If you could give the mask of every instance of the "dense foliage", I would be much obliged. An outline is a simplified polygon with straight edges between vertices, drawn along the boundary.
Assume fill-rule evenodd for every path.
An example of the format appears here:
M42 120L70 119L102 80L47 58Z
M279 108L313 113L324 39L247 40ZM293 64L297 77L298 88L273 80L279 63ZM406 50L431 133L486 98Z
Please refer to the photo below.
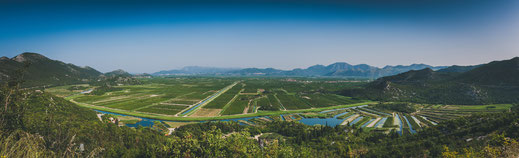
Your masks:
M23 75L26 82L21 85L24 87L32 87L56 85L61 85L82 83L94 81L101 73L93 68L87 67L81 67L71 64L67 64L60 61L50 59L37 53L24 53L12 58L0 58L0 65L0 81L7 81L17 76L16 72L20 69L24 69Z

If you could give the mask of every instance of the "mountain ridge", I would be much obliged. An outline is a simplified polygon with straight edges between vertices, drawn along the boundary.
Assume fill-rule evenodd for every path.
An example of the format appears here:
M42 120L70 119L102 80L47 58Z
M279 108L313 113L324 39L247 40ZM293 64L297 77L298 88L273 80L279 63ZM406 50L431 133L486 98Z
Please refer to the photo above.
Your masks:
M380 78L370 83L365 87L360 89L347 89L341 92L344 95L386 101L406 101L422 103L457 104L481 104L512 103L519 102L519 98L516 97L519 95L519 56L508 60L494 61L484 64L464 67L454 66L449 68L456 71L445 71L445 69L434 71L429 68L418 70L413 70L395 75Z
M238 69L209 67L205 67L205 69L211 69L214 71L191 71L185 67L180 69L161 71L151 74L155 76L172 75L220 75L243 76L289 76L312 77L317 77L321 76L326 77L347 77L370 78L374 79L377 78L396 74L412 70L417 70L425 68L430 68L436 70L447 68L447 66L432 66L424 64L399 65L393 66L388 65L382 68L377 67L366 64L351 65L345 62L338 62L328 65L323 65L319 64L308 67L304 69L302 68L297 68L290 70L283 70L272 68L248 68Z
M15 78L20 75L22 75L25 82L25 86L30 86L53 85L64 84L81 83L91 81L97 78L102 73L90 67L80 67L73 64L65 63L61 61L50 59L38 53L26 52L12 58L2 57L0 61L0 80L4 81ZM21 74L17 74L21 70L25 70Z

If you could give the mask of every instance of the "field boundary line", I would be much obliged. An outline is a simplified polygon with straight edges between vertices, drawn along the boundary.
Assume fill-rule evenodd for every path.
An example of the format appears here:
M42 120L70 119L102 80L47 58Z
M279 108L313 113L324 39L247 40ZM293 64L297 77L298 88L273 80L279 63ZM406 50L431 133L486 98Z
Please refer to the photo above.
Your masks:
M223 107L221 113L220 111L219 116L221 116L225 110L228 110L226 109L230 107L230 106L236 99L244 89L241 89L240 92L237 93L227 104Z
M174 100L174 99L185 96L191 94L195 93L196 92L192 92L190 93L184 94L176 97L174 98L169 99L161 102L155 103L145 106L144 106L130 110L132 111L136 111L150 107L157 105L160 105L162 103Z
M284 111L288 111L287 110L281 102L277 96L277 93L273 95L276 100L277 100L279 104L283 109Z
M239 83L241 82L239 81L237 81L232 84L216 92L216 94L208 96L209 97L202 100L198 103L191 106L180 112L179 111L180 115L185 116L189 116L194 113L199 109L203 107L211 102L220 96L225 93ZM186 111L190 111L185 114L182 114L186 112Z

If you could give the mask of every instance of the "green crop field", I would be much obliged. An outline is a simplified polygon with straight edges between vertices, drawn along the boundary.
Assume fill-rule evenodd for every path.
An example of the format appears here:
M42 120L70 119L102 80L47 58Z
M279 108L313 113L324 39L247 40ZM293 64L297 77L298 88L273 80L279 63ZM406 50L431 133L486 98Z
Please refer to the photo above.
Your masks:
M282 94L281 95L277 95L278 98L281 102L284 107L288 109L303 109L310 108L311 106L300 98L294 95L290 95Z
M85 107L91 107L100 110L110 111L138 116L146 115L176 117L200 117L207 116L203 113L210 112L213 117L223 117L239 115L247 116L251 114L266 115L278 111L285 111L289 113L293 111L315 108L314 109L366 102L338 95L333 92L343 87L360 86L358 82L329 82L323 79L295 80L289 80L282 78L251 78L229 77L160 77L149 79L139 79L142 84L117 86L100 89L99 93L85 94L80 93L91 89L95 91L98 87L87 85L71 85L48 88L48 92L61 96ZM202 111L193 116L190 116L201 107L208 110ZM327 87L331 91L324 91L322 87Z
M174 115L186 108L186 106L172 105L154 105L152 106L137 110L137 111L144 112L154 113L159 114Z
M490 105L452 105L460 109L467 110L507 110L511 108L512 106L512 104L494 104Z
M278 106L277 100L274 100L275 103L276 101L276 104L272 104L270 100L271 98L266 96L264 97L258 98L256 101L257 104L256 105L260 107L260 111L261 110L276 111L280 109L279 104ZM273 99L275 99L274 97Z
M303 98L314 107L324 107L337 105L346 104L352 103L351 98L344 97L342 96L338 96L334 94L311 94L307 95L303 95L302 98Z
M219 109L223 108L226 104L230 102L233 97L238 94L241 89L241 86L234 86L233 88L229 89L229 90L212 101L205 106L203 107L207 108L214 109Z
M248 96L240 95L232 102L228 108L224 110L222 114L224 115L241 114L243 113L245 108L248 106L250 99Z

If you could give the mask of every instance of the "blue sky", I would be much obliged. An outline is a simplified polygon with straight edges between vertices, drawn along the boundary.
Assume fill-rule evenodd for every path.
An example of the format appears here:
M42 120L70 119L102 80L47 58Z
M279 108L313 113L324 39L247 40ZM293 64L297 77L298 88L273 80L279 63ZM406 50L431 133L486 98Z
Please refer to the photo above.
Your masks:
M83 66L88 65L104 72L121 68L133 73L148 72L179 68L191 65L221 67L272 67L282 69L303 68L317 64L330 64L334 62L347 62L353 64L367 64L378 66L419 63L434 65L470 65L511 58L519 55L519 2L511 0L397 0L390 2L379 0L351 1L347 0L339 1L329 0L313 1L309 0L249 1L131 1L27 1L0 1L0 55L12 57L23 52L36 52L58 60Z

